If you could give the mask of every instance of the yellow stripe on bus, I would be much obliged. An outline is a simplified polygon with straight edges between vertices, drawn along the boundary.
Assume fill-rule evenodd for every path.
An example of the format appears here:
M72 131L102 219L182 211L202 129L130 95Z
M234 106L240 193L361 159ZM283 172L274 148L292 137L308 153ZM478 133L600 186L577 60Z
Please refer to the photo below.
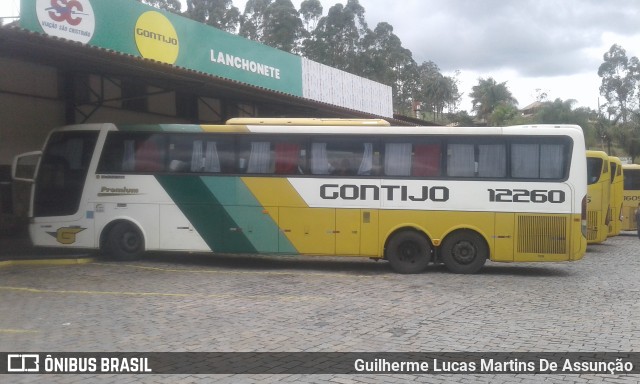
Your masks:
M204 132L213 133L249 133L250 131L247 126L237 125L202 125L201 127Z

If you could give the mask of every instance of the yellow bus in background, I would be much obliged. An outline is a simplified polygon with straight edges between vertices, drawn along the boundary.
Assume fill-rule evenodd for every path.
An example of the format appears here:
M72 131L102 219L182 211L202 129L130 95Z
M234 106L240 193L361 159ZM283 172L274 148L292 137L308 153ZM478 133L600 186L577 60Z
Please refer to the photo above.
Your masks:
M608 227L610 219L610 168L609 156L603 151L590 151L586 151L587 161L587 178L588 182L587 213L587 244L599 243L605 241L608 235L609 229Z
M610 187L610 201L611 219L609 223L609 229L608 236L610 237L619 235L622 228L622 211L623 189L623 184L624 174L621 161L618 157L610 156L609 159L611 172L610 177L611 182Z
M622 230L632 231L637 229L637 223L635 217L635 210L640 206L640 165L636 164L623 164L624 176L624 185L622 211Z

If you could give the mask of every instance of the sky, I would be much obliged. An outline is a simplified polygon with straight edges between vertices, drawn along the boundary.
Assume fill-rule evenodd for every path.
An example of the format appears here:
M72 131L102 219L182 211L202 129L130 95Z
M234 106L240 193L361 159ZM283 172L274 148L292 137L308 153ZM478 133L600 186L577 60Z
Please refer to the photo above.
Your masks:
M599 94L601 79L597 74L598 68L603 61L603 55L616 43L626 50L628 57L640 57L640 0L393 0L358 0L364 8L368 27L372 29L380 22L389 22L405 48L409 49L418 63L433 61L445 75L454 76L458 70L459 91L464 95L459 109L471 111L469 94L480 78L493 77L499 84L504 81L522 108L535 101L538 94L544 91L549 99L576 100L575 107L589 107L595 109L605 101ZM20 0L0 0L0 17L18 15ZM338 3L346 4L346 0L321 0L326 15L330 7ZM233 0L234 5L244 12L245 0ZM298 10L302 0L291 0Z

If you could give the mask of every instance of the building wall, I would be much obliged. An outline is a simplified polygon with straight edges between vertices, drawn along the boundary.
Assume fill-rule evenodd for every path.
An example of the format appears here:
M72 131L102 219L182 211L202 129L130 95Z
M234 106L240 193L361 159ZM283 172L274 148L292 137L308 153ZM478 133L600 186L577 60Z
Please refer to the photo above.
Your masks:
M393 105L391 87L312 61L302 57L303 79L303 97L310 99L382 116L387 117L393 117Z
M6 165L10 164L14 156L23 152L37 150L41 148L48 132L54 127L64 124L64 105L58 97L57 71L53 68L6 58L0 58L0 67L3 71L3 76L0 76L0 165Z

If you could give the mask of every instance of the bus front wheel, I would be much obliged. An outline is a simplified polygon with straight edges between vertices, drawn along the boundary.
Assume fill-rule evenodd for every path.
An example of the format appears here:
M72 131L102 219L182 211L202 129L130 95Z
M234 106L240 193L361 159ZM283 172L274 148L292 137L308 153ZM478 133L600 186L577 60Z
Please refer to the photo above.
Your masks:
M450 272L462 274L473 274L478 272L484 265L489 255L488 247L482 236L473 231L464 230L453 233L447 236L442 243L440 256L441 260Z
M144 251L144 239L141 232L135 225L123 222L116 224L108 233L105 241L104 248L106 254L113 259L123 261L129 261L139 259Z
M386 257L393 269L397 272L403 274L413 274L422 272L427 266L430 261L432 252L432 248L428 240L422 235L413 231L404 231L394 235L388 243L386 251Z

